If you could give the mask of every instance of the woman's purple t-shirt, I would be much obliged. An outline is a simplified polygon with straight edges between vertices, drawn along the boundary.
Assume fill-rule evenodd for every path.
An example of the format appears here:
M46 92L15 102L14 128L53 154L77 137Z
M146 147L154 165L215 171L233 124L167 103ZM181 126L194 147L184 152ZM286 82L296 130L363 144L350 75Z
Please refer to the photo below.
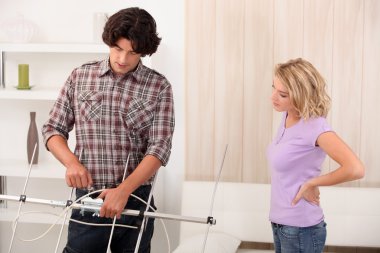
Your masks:
M320 175L321 171L321 166L326 156L325 152L315 144L320 134L328 131L332 131L325 118L321 117L304 120L302 119L294 125L285 129L285 121L287 113L285 112L277 134L275 138L268 148L267 155L271 172L271 201L269 218L271 222L285 225L301 227L306 227L315 225L321 222L324 218L323 212L320 206L312 204L302 199L294 206L291 205L292 200L294 199L301 185L310 179Z

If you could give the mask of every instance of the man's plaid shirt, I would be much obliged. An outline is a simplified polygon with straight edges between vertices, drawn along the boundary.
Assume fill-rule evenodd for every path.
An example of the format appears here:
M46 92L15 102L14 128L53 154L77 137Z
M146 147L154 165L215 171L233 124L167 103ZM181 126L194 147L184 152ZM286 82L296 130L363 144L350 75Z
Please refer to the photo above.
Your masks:
M121 77L116 77L111 71L108 60L85 64L78 68L74 69L61 90L59 96L50 113L49 120L43 125L42 132L45 144L54 135L60 135L67 139L75 124L76 142L75 153L78 157L81 153L81 162L91 173L95 189L114 187L121 183L128 155L130 153L127 176L132 172L146 155L152 155L158 158L165 167L167 163L171 152L172 137L174 129L174 114L173 97L171 85L165 77L144 65L140 62L135 70Z

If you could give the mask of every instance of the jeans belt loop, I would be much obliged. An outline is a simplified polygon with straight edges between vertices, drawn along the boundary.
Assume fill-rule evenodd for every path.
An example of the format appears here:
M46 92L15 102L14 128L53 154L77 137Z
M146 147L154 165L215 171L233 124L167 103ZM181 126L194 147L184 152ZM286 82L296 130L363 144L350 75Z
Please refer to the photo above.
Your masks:
M284 225L280 224L278 224L273 222L271 223L275 226L273 227L280 228Z

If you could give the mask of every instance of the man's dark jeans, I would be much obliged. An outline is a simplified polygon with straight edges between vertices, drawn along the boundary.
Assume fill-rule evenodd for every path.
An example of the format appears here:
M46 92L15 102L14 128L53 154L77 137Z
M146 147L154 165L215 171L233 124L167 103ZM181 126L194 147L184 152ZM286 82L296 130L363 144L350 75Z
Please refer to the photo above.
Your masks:
M111 230L111 226L94 226L81 224L70 221L69 226L68 239L66 247L64 248L63 253L107 253L107 248ZM111 244L111 249L112 253L132 253L134 252L138 236L140 230L139 225L141 224L142 218L133 216L122 215L122 217L116 221L116 224L120 224L132 226L138 226L138 229L118 227L114 228L113 236ZM82 222L102 224L112 224L113 219L94 216L92 212L84 212L83 216L79 210L73 210L72 213L71 218ZM153 235L154 227L154 219L149 218L142 236L139 249L139 253L150 253L150 242ZM132 196L131 195L125 208L136 210L145 210L146 205ZM140 186L133 194L147 201L152 186ZM77 199L89 192L77 189L76 193ZM151 205L155 208L153 199L152 197Z

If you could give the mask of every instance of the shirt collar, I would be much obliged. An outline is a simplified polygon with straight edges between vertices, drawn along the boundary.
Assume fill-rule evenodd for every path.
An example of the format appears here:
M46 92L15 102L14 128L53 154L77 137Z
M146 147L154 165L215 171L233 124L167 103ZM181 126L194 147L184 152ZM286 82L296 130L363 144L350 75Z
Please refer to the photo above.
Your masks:
M107 74L108 73L112 73L112 71L110 67L109 61L109 57L107 60L103 60L100 65L100 67L99 76L101 77Z
M144 70L144 66L141 59L140 60L135 70L126 74L127 75L131 75L138 81L140 80L142 75L143 75ZM110 66L109 59L109 57L107 60L103 60L101 63L100 71L99 75L102 76L106 75L107 74L112 74L112 70Z

